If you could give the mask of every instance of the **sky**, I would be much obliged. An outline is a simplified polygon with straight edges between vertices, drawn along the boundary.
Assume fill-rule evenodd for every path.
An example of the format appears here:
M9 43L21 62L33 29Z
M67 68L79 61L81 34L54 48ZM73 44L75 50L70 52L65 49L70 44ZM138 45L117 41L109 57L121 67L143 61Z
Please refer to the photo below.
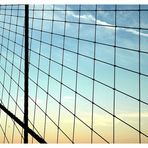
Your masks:
M69 143L71 138L77 143L91 143L91 135L93 135L93 143L105 143L102 137L111 144L113 141L113 123L115 126L115 143L139 143L139 134L134 128L138 130L141 123L141 132L148 136L148 131L147 127L148 121L148 65L148 19L147 21L148 13L145 9L148 9L148 5L141 5L140 20L139 19L139 5L118 5L116 15L114 11L102 11L105 10L115 10L115 5L98 5L96 14L96 5L82 5L80 10L80 5L67 5L67 10L65 15L65 5L55 5L53 10L53 5L30 5L29 20L30 65L29 66L29 118L42 137L49 143L57 143L57 134L59 134L59 143ZM22 46L24 42L23 38L24 10L11 10L7 5L7 11L0 9L0 39L1 43L0 52L0 98L5 106L23 121L23 89L24 77L23 79L24 67L24 51ZM6 115L1 112L1 119L5 119L0 123L5 130L6 121L8 127L7 131L10 141L12 141L13 124L11 119L6 120ZM19 136L14 138L14 142L20 142L20 135L15 127L15 134ZM148 138L142 134L141 139L143 143L148 143ZM140 103L141 121L139 124L139 99L143 102ZM112 117L113 111L120 120ZM19 5L19 9L24 9L23 5ZM16 109L16 100L20 107ZM29 123L29 127L34 130L33 126ZM90 133L92 126L95 132ZM140 78L140 88L139 85L139 73L141 73ZM57 129L56 125L60 126L61 130ZM96 105L92 106L92 99ZM43 112L48 113L46 118ZM69 137L69 139L64 135L62 131ZM17 6L13 6L13 9L17 9ZM133 128L125 124L125 122L133 127ZM31 136L28 141L32 142ZM1 143L4 138L2 137L0 140ZM6 89L3 89L2 84L3 84ZM4 17L5 12L8 16ZM116 91L112 90L115 86ZM72 115L75 113L77 118ZM132 11L123 11L125 10L134 10ZM33 101L37 102L36 106ZM57 103L61 102L62 106ZM19 89L17 83L21 87ZM115 97L115 105L113 103ZM17 29L15 24L18 24ZM66 16L66 23L64 22ZM7 93L10 92L11 96ZM139 33L139 27L141 28Z

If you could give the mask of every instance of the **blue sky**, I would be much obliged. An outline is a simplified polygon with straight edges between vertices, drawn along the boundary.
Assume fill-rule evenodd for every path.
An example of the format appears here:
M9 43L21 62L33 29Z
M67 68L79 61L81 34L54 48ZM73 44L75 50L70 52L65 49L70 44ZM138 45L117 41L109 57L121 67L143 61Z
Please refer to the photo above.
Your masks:
M92 104L90 103L94 98L94 102L112 114L113 112L113 96L114 92L112 88L114 87L114 61L115 51L113 46L115 45L115 11L97 11L97 16L96 14L94 5L82 5L80 15L79 13L79 5L67 5L66 21L68 21L65 26L64 22L65 18L65 6L55 5L54 18L53 17L53 11L46 11L46 9L51 10L53 9L52 5L45 5L43 10L43 5L36 5L35 9L41 10L32 12L32 7L30 4L30 17L29 24L31 29L29 31L31 37L36 40L31 40L30 63L29 76L31 79L29 82L29 94L32 99L37 101L44 112L46 108L47 90L52 97L48 96L48 107L47 112L56 124L57 123L59 110L59 104L54 100L61 101L64 106L74 113L75 97L77 98L76 111L76 115L89 126L91 127ZM130 96L128 97L121 93L116 91L115 95L116 103L116 115L134 127L138 129L139 123L138 124L139 114L138 101L131 98L132 97L139 99L139 61L140 63L140 71L143 75L140 76L140 82L141 88L140 93L142 101L148 103L148 93L147 89L148 85L148 53L148 23L147 19L148 15L148 11L140 11L140 27L145 29L140 29L140 47L139 46L139 16L139 11L117 11L116 20L116 26L131 27L129 28L116 27L116 44L119 48L116 48L116 66L116 78L115 88L120 91ZM17 68L13 67L12 77L23 89L23 73L20 74L20 81L19 79L20 57L24 57L24 52L22 49L23 40L21 34L23 34L23 18L17 18L14 16L11 19L11 23L20 25L16 31L16 26L5 23L3 27L4 16L0 13L0 32L5 38L2 39L2 35L0 35L0 39L2 44L0 51L3 56L0 56L0 72L2 76L0 78L0 94L2 94L2 85L4 77L4 68L11 76L12 61ZM94 109L94 129L112 142L112 116L95 106ZM23 93L21 89L17 90L17 85L13 81L10 89L10 78L6 73L4 86L11 92L13 98L17 100L17 94L18 92L19 105L23 110ZM70 127L72 126L72 115L62 107L61 112L61 126L66 131L69 136L72 136L72 131L68 132L63 124L65 123L64 119L68 118L66 125ZM146 127L148 114L148 106L141 102L142 132L148 134ZM120 5L116 8L120 10L129 9L138 10L138 5ZM44 122L43 113L37 106L36 121L36 126L43 127L44 123L37 124L38 119L42 117ZM116 6L112 5L98 5L97 10L114 10ZM34 109L34 105L32 101L30 101L30 119L33 123ZM7 107L9 97L6 91L3 95L3 102ZM13 15L23 16L24 14L22 10L18 12L13 10ZM14 113L15 105L11 97L11 109ZM63 48L65 47L63 65L67 67L62 68L61 63L62 65ZM22 59L21 67L21 71L24 72L24 64ZM16 41L17 45L14 46L15 33L17 30ZM10 23L10 17L7 17L4 21ZM22 117L24 115L18 110L18 116ZM77 59L78 61L78 73L76 78ZM37 87L31 80L37 83L41 87L35 88ZM106 85L103 85L91 79L94 79ZM75 96L73 91L77 91L79 93ZM122 67L131 71L124 70L118 67ZM43 134L43 128L38 130ZM7 14L11 14L10 10L7 10ZM8 29L3 32L2 27ZM148 6L141 6L141 9L143 9ZM138 51L140 49L140 62ZM39 74L36 67L40 68ZM61 76L63 85L60 84ZM1 13L5 13L5 11L1 9ZM50 77L49 79L48 74L50 69ZM42 15L45 20L42 22ZM77 23L80 18L80 25ZM49 56L52 59L49 63ZM117 122L120 128L121 123ZM10 62L6 62L6 57ZM134 137L131 141L136 141ZM52 22L53 18L53 27L52 31ZM64 40L64 31L66 36ZM97 122L101 120L102 124ZM85 132L88 133L88 127ZM121 138L119 141L125 141ZM17 55L12 54L14 51ZM39 58L39 50L41 55ZM50 44L54 45L51 48ZM86 11L88 10L94 10L94 11ZM94 58L98 60L93 61ZM61 74L63 69L63 76ZM49 89L47 87L49 82ZM105 125L106 130L103 129ZM34 18L32 23L32 17ZM97 24L95 29L95 23ZM9 35L9 29L11 30ZM41 29L44 31L41 33ZM8 42L8 36L10 39ZM80 40L77 40L78 36ZM7 48L9 49L7 54ZM134 73L130 71L138 72ZM78 33L78 28L80 29ZM125 48L130 50L123 49Z

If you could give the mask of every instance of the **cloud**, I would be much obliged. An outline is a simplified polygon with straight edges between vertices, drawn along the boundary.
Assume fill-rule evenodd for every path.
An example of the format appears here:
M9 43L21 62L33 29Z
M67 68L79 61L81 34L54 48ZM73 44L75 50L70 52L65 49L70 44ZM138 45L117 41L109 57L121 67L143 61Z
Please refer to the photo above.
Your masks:
M63 99L66 100L70 100L74 98L71 96L64 96Z
M104 115L95 113L93 113L93 117L95 126L109 127L112 126L112 120L113 122L112 117L113 116L106 115L108 116ZM78 117L83 121L85 118L85 122L90 123L91 121L92 112L87 112L81 111L83 112L79 112Z
M139 32L133 29L120 28L120 29L118 27L118 30L123 30L125 31L133 34L139 36ZM148 37L148 34L140 32L140 36Z
M89 22L94 22L95 24L95 20L97 24L103 25L107 25L106 28L109 26L111 26L113 25L106 22L99 20L97 19L96 21L95 17L94 17L90 14L80 15L80 16L75 14L74 12L70 11L69 11L66 13L70 16L74 17L75 18L79 18L79 16L82 22L83 20Z
M135 118L139 117L139 113L124 113L122 114L117 115L120 117ZM142 118L148 118L148 112L142 112L141 115Z
M74 97L73 96L69 96L67 95L68 96L63 96L62 100L65 102L69 103L74 100ZM64 103L63 105L65 106Z
M102 21L98 19L96 21L95 17L90 14L80 15L80 16L75 14L74 12L70 11L66 13L69 15L70 18L70 16L74 18L79 18L79 16L82 21L84 21L82 20L89 22L95 22L95 20L97 24L100 25L104 25L104 27L110 29L114 30L116 28L114 27L108 27L111 26L115 26L112 24L108 23L104 21ZM135 35L138 35L139 37L139 32L133 29L121 28L117 28L117 30L123 30L127 32L131 33ZM148 37L148 34L140 32L140 35L146 37Z
M113 122L112 117L108 118L100 114L94 114L93 118L94 116L94 122L95 126L108 127L112 126L112 120ZM90 112L79 112L79 114L77 116L83 121L87 124L91 122L91 118L90 118L92 113ZM65 118L66 119L62 121L65 123L71 123L72 122L71 119Z
M75 18L79 18L79 16L81 20L82 19L89 21L95 21L95 18L90 14L80 15L80 16L73 13L75 12L68 12L68 14L73 16Z
M113 26L113 25L103 21L99 20L95 21L98 23L96 24L103 25L107 25L105 27L107 28L114 29L114 27L107 27L109 26Z
M104 115L95 113L94 112L93 117L95 121L94 123L99 123L94 125L99 126L108 127L112 126L113 123L112 122L113 120L112 119L113 117L109 115L105 116L107 115ZM133 118L129 120L131 120L135 121L134 117L135 118L139 117L139 113L138 112L136 113L132 112L134 113L128 113L118 114L117 117L122 118L126 118L124 117L129 118ZM81 120L86 119L85 122L91 120L88 118L92 116L90 115L93 113L89 112L83 112L83 111L79 113L78 118L79 116ZM142 118L148 118L148 112L142 112L141 115ZM120 123L120 121L118 120L116 120L116 124ZM87 116L87 120L86 118Z
M85 22L91 22L95 23L95 20L98 25L103 25L104 27L105 28L113 30L115 30L115 28L113 24L109 23L108 23L105 21L104 21L97 19L96 21L96 19L93 15L89 14L85 14L81 15L75 14L74 11L67 11L66 13L67 17L69 17L72 21L72 17L74 19L79 19L79 16L82 22L84 21ZM121 28L117 28L117 30L121 30L132 34L138 36L139 36L139 31L133 29ZM61 18L63 18L65 14L64 14L65 12L61 10L60 6L55 8L62 11L59 12L61 13L55 13L54 19L55 18L57 20L61 20ZM52 16L52 13L48 14L50 13L44 13L44 17L46 18L50 18L51 20ZM40 11L35 11L36 16L38 17L42 16ZM140 32L140 35L144 37L148 37L148 34L146 33ZM46 26L44 27L49 29L49 26ZM68 24L66 27L67 27L70 25ZM60 28L61 28L60 24L59 27ZM40 24L35 24L38 25ZM102 15L104 15L103 13Z

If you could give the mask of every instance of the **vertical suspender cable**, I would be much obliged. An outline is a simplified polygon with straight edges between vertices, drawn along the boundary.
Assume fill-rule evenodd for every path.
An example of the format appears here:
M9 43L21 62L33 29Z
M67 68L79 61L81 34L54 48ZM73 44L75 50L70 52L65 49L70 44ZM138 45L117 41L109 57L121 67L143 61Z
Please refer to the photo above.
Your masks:
M26 5L25 6L25 21L24 19L25 23L25 65L24 74L25 72L24 79L24 122L25 126L24 131L24 143L28 143L28 82L29 68L28 53L29 51L28 46L28 42L29 38L28 34L29 30L28 32L29 21L28 18L29 20L28 14L29 16L29 11L28 7L30 6Z

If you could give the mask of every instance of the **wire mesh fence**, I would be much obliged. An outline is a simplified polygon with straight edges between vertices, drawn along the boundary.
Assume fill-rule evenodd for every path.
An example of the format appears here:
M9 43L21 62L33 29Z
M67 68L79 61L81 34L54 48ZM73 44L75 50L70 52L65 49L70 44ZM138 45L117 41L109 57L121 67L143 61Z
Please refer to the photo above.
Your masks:
M147 89L148 85L148 22L146 18L148 17L148 5L29 5L29 39L29 76L28 80L29 84L28 111L28 125L31 130L48 143L148 143L148 131L147 127L148 121L148 93ZM25 5L4 5L0 7L0 38L1 42L0 53L0 95L1 105L5 107L19 119L24 123L24 79L25 73L24 69L25 65L25 25ZM22 143L24 139L24 128L19 126L16 121L12 119L1 109L0 114L1 121L0 126L0 143ZM39 142L29 134L29 143L34 143Z

